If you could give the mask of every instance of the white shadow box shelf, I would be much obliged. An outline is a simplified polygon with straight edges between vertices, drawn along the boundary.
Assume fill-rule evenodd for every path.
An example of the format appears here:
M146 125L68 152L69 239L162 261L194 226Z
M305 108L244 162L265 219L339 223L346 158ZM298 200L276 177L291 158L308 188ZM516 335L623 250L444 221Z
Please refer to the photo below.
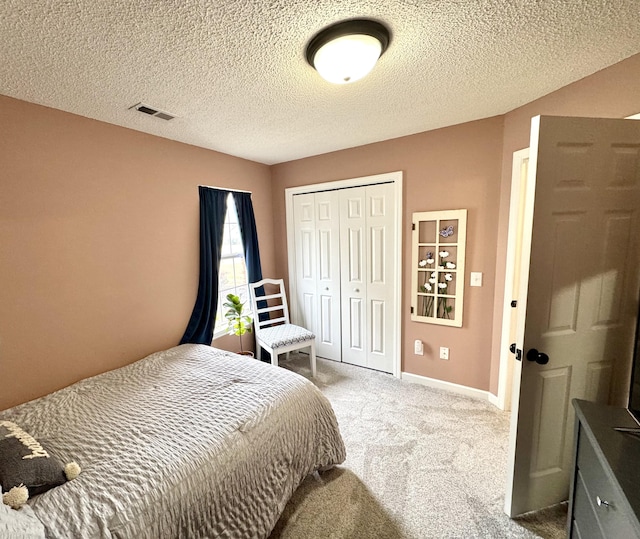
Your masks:
M425 212L417 212L412 214L412 276L411 317L413 321L458 327L462 326L464 288L467 210L456 210Z

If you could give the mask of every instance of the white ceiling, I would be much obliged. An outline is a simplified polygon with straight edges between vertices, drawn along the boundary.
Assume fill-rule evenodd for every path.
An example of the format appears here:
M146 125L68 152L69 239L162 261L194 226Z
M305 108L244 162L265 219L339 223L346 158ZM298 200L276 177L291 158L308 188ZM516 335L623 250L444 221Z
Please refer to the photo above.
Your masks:
M632 55L640 51L640 8L638 0L65 0L2 0L0 7L0 93L9 96L264 163L272 164L501 114ZM381 19L392 31L391 45L369 77L350 85L336 86L325 83L304 59L305 44L317 31L334 22L355 16ZM168 122L127 109L140 101L178 116Z

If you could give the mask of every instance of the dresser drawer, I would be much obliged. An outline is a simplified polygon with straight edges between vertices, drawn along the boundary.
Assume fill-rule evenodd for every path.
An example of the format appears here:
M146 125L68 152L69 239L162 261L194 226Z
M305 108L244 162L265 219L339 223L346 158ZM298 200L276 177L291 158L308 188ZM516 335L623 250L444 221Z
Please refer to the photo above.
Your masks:
M578 510L581 518L588 514L584 506L589 504L602 533L607 538L629 538L636 537L635 530L626 512L626 507L620 492L608 477L591 444L586 436L580 436L578 450L575 501L576 507L576 519L578 519ZM580 531L583 538L587 532L586 528L581 522ZM588 534L587 537L602 537L599 532L595 535ZM583 500L581 496L586 496L587 500ZM577 506L580 500L581 507Z
M600 526L592 504L590 502L589 497L580 472L578 472L575 486L572 531L571 538L590 539L604 539L600 530Z

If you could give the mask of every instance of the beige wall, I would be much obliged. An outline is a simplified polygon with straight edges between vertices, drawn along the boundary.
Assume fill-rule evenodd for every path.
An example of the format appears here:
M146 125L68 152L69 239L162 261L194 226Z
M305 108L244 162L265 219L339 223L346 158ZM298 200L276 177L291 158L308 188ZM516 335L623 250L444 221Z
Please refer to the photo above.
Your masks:
M267 166L28 103L0 96L0 381L0 409L47 393L84 377L127 364L151 352L176 345L184 332L194 303L198 280L199 184L238 188L252 191L262 250L262 262L266 275L274 272L270 171ZM215 342L236 350L235 340Z
M506 114L504 122L504 137L502 155L502 182L500 190L499 223L496 275L496 283L502 283L504 279L511 179L512 155L514 151L529 147L530 122L531 118L538 115L548 115L623 118L640 112L640 55L636 55L628 59ZM489 390L495 394L498 387L499 357L499 345L502 320L503 290L499 285L496 289L493 332L491 385Z
M400 170L405 172L404 215L403 330L403 371L435 378L497 393L499 369L499 345L502 320L503 290L511 176L512 152L528 146L530 119L537 114L623 117L640 112L640 54L626 60L502 116L273 166L274 213L283 217L275 222L275 234L284 238L284 189L289 187ZM410 251L408 230L412 212L469 207L467 276L470 271L483 271L485 285L480 288L465 288L464 328L444 328L410 321L407 311L409 304L409 269ZM287 255L285 241L276 244L276 267L280 275L287 275ZM427 343L427 354L423 357L413 355L413 341L418 337ZM439 346L449 346L451 359L447 362L436 359Z
M272 166L274 215L279 216L274 225L275 237L286 238L284 189L289 187L364 176L399 170L404 173L403 216L403 251L402 342L404 371L487 390L489 385L497 222L497 204L500 194L500 182L503 122L500 116L475 122ZM480 288L467 288L465 292L464 325L462 329L412 322L408 311L410 304L411 216L413 212L451 209L468 208L467 271L479 271L484 273L484 286ZM277 275L287 276L287 241L275 242ZM425 341L425 356L413 355L413 342L416 338ZM450 361L442 361L437 358L440 345L450 347Z
M404 171L404 253L402 329L404 371L497 392L499 350L512 152L528 145L530 116L541 114L623 117L640 111L640 54L629 59L502 116L269 167L263 165L0 96L0 381L0 409L39 396L84 377L134 361L150 352L176 344L183 333L195 299L198 268L198 183L252 190L265 276L287 276L284 188L399 170ZM469 208L467 270L484 272L484 287L466 289L463 329L449 328L411 322L408 316L410 271L410 223L412 211ZM417 337L427 343L426 356L413 356L413 342ZM438 346L449 346L452 358L447 362L436 359ZM238 347L234 337L216 341L214 345L233 350Z

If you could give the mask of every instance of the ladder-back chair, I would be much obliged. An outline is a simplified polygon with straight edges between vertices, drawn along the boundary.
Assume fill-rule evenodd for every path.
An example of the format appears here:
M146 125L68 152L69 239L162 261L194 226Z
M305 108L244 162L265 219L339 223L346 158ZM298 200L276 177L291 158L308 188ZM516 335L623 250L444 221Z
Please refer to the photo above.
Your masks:
M252 308L256 343L256 358L260 360L262 347L270 353L272 365L278 366L278 355L292 351L309 347L312 378L316 376L315 334L305 328L290 323L287 300L285 295L283 279L264 279L258 282L249 284L249 289ZM265 285L267 286L267 292L263 293ZM271 318L272 313L276 316ZM271 291L276 288L276 292Z

